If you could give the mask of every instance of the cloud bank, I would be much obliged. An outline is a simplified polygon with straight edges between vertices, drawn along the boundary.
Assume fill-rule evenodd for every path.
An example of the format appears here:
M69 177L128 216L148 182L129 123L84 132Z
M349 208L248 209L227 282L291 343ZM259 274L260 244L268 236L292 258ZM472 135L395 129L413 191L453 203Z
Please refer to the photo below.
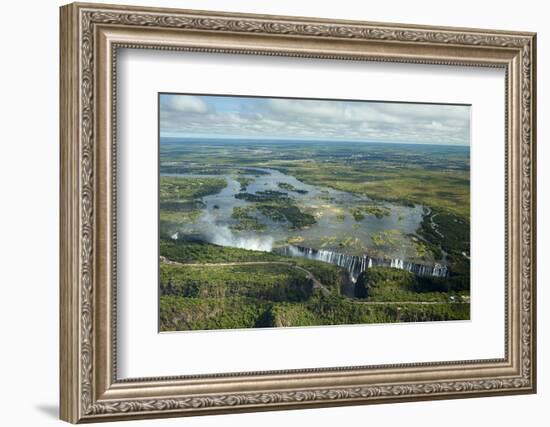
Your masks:
M162 95L160 101L161 136L200 137L267 138L356 140L461 145L470 145L470 106L450 105L326 100L285 99L223 96Z

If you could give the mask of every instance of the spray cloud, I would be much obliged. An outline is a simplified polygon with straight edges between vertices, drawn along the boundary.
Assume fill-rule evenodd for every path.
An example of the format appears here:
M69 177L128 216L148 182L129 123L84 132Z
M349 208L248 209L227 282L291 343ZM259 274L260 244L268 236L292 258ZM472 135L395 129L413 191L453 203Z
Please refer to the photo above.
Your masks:
M226 225L220 225L215 223L210 213L206 212L201 218L200 220L205 230L205 236L208 242L218 245L258 251L271 252L273 248L274 239L270 236L250 235L237 235Z

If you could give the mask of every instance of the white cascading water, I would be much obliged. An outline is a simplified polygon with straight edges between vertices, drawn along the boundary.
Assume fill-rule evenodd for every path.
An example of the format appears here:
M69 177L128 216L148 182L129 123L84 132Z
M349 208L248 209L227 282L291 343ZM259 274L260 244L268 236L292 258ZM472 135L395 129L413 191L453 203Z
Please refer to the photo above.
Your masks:
M281 250L286 255L311 259L337 265L344 268L348 271L353 282L355 282L360 274L368 268L377 266L384 267L388 267L405 270L420 276L445 277L449 274L446 265L436 264L432 266L408 262L401 259L377 259L368 257L368 255L359 256L349 255L333 251L322 249L318 250L311 248L293 245L289 245Z

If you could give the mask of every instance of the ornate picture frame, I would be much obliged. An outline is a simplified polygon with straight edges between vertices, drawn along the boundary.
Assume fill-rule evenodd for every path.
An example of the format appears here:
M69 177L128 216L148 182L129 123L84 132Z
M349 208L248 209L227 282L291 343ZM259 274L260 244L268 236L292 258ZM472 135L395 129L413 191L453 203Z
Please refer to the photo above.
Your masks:
M61 7L60 122L61 149L60 290L60 351L61 419L72 423L299 408L530 393L536 392L536 115L536 35L532 33L344 21L76 3ZM505 357L500 359L371 366L323 368L174 377L117 379L116 290L116 61L119 48L165 50L407 63L494 67L505 69L506 140L505 285Z

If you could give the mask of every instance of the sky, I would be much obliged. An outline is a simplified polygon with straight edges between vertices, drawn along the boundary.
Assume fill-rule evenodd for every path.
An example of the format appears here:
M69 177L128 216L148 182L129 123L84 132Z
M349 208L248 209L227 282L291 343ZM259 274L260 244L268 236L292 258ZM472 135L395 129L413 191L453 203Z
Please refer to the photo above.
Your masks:
M349 141L365 141L457 145L470 145L470 107L462 105L400 103L278 98L196 95L160 94L160 137L249 138Z

